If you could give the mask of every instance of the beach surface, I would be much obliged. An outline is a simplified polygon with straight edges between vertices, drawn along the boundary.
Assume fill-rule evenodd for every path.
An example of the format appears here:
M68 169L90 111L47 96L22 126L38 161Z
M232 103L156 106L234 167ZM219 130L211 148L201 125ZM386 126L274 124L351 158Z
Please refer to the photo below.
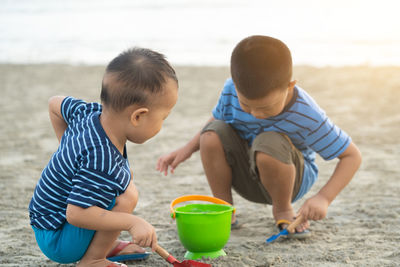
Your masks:
M355 177L330 206L325 219L311 223L312 237L304 241L283 239L271 244L265 244L265 239L276 232L270 206L252 203L234 193L234 202L242 228L233 231L225 248L227 256L212 260L203 259L214 266L398 266L400 259L400 107L400 67L359 67L321 68L295 66L294 76L300 86L310 93L333 121L351 136L363 154L363 163ZM58 144L48 117L47 100L52 95L69 95L89 101L98 101L104 66L54 65L0 65L0 266L61 266L47 259L38 248L29 222L28 205L41 172ZM156 229L159 243L178 259L182 261L185 251L178 238L175 222L170 218L169 203L177 197L189 194L211 195L198 153L179 166L173 175L165 176L154 170L158 157L186 143L204 124L209 117L224 83L229 76L229 69L225 67L176 67L180 85L178 103L166 121L162 130L156 137L141 145L127 144L129 160L135 176L135 183L140 193L139 203L134 213L152 223ZM308 194L294 205L296 210L326 183L334 169L337 160L325 162L318 156L317 161L320 167L319 179ZM128 266L171 266L156 254L152 254L147 261L128 262ZM127 233L122 233L121 238L127 240L131 239Z

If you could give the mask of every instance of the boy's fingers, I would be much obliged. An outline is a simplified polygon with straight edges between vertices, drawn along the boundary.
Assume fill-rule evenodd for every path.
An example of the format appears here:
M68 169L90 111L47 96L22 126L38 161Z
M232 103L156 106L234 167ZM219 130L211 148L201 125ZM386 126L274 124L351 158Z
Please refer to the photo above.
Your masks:
M160 164L159 168L161 172L168 168L168 163L166 161L162 160L160 163Z
M160 171L160 158L159 158L156 164L156 170Z
M311 216L310 212L308 211L304 211L302 212L303 220L304 222L308 220L312 219Z
M157 245L157 237L155 233L156 232L153 232L151 246L153 252L155 252Z
M142 239L140 243L140 246L143 247L147 247L148 245L148 241L146 237Z
M159 160L157 163L156 170L157 170L162 173L165 172L165 163L163 161Z
M150 247L151 246L152 238L151 236L147 236L145 243L146 244L142 247Z
M308 219L308 215L304 210L302 206L297 213L296 216L297 217L302 216L302 222L306 222Z
M172 169L175 169L179 164L180 163L178 159L176 157L173 162L172 162L170 166L171 166Z

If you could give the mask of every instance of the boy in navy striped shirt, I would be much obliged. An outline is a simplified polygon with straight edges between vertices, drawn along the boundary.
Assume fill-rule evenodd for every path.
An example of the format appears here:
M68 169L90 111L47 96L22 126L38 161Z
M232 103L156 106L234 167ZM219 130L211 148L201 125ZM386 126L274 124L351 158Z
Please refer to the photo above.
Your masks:
M52 124L60 145L43 171L34 192L29 208L31 223L38 244L43 253L52 260L61 263L70 263L80 261L78 266L120 266L112 261L121 260L142 259L149 256L142 247L150 247L154 250L157 245L156 231L148 222L132 214L138 200L138 194L133 182L133 174L129 166L126 149L126 142L143 143L158 133L164 121L177 101L178 82L175 72L162 54L147 49L135 48L124 52L111 61L107 67L102 81L101 100L102 104L85 102L71 97L53 96L49 101L49 111ZM133 243L116 240L122 230L128 231L132 235Z
M361 162L360 152L349 136L332 122L310 96L292 80L292 64L291 53L285 44L279 40L265 36L250 36L237 44L231 55L231 78L226 81L218 102L212 113L213 115L203 130L184 146L175 151L160 158L156 168L167 175L169 166L172 172L182 162L191 156L195 151L200 150L203 166L213 195L233 204L231 191L232 187L243 197L253 202L271 204L276 225L281 229L286 227L297 216L302 216L302 222L290 236L296 238L304 238L310 235L308 220L322 220L326 215L328 206L353 177ZM313 196L306 200L297 213L292 209L292 203L305 195L317 179L318 169L315 160L316 153L326 160L339 159L335 170L328 182ZM238 226L236 218L232 217L232 228Z

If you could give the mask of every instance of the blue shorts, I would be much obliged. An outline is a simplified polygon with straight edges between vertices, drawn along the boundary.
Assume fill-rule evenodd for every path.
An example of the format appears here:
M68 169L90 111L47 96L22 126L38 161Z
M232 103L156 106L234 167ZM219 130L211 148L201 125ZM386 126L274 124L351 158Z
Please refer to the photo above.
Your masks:
M66 221L62 227L56 230L47 230L39 229L33 226L32 227L35 233L37 243L42 252L51 260L63 264L78 262L84 255L91 242L96 231L77 227L70 224ZM110 210L114 207L115 203L115 198L107 209Z

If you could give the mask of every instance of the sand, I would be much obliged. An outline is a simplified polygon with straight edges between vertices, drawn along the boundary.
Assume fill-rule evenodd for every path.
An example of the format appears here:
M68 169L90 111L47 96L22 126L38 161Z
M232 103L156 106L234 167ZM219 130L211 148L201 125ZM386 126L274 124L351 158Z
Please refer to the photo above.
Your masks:
M234 194L238 217L243 226L240 230L232 231L230 239L225 248L228 256L208 261L216 266L398 266L400 259L400 141L400 110L398 102L400 95L400 67L368 67L318 68L299 66L295 68L295 77L303 88L307 90L334 121L353 138L363 154L362 166L352 181L330 206L327 217L323 221L311 222L312 237L306 241L284 240L266 246L265 239L275 232L270 207L249 202ZM47 101L51 95L70 95L97 102L104 66L37 65L0 65L0 266L58 266L43 255L36 244L29 220L27 207L42 169L58 145L48 118ZM156 172L155 165L158 157L182 145L197 132L208 118L229 71L227 67L177 67L180 87L178 104L164 124L163 130L153 139L142 145L128 144L128 155L135 174L135 182L140 192L140 198L135 214L144 218L154 225L157 231L159 243L177 258L182 260L185 251L178 238L175 224L169 215L169 202L175 198L187 194L210 194L198 152L177 169L174 175L166 177ZM310 197L327 181L337 161L325 162L319 157L320 178L306 197ZM128 266L170 266L155 253L146 262L130 262ZM294 204L296 210L303 203L303 199ZM130 239L127 234L123 233L121 238Z

